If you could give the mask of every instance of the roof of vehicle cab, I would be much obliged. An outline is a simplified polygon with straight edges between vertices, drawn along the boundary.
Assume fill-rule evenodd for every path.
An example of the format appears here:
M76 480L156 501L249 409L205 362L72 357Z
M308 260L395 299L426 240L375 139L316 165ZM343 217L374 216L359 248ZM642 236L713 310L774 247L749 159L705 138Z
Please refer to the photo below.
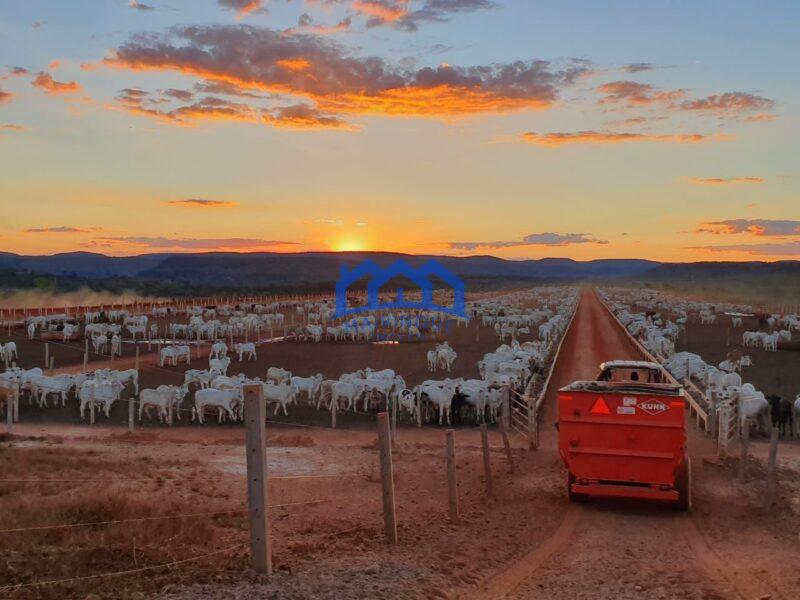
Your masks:
M671 384L648 383L631 381L578 381L559 389L559 392L590 392L608 394L624 394L639 395L662 396L682 396L682 386Z
M603 370L614 368L643 369L651 369L660 370L663 368L657 363L646 361L616 360L606 361L600 365L600 369Z

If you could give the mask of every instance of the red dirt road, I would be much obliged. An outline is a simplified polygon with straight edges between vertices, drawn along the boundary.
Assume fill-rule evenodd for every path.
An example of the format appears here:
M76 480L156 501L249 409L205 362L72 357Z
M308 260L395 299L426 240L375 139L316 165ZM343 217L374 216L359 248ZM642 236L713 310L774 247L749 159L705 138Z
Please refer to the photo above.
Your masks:
M730 489L735 470L720 477L712 465L704 465L703 457L712 457L716 451L712 444L689 422L689 451L695 465L695 510L692 515L680 514L663 505L610 501L568 506L560 525L547 540L481 586L476 598L618 599L637 598L725 599L734 598L797 598L797 576L781 576L790 559L797 573L796 543L783 545L769 533L775 526L770 516L751 505L752 491L739 498ZM557 389L575 380L594 378L601 362L612 359L641 359L629 341L592 291L587 290L563 345L548 397L540 453L558 462L557 436L552 426ZM746 540L758 535L758 550L748 546Z

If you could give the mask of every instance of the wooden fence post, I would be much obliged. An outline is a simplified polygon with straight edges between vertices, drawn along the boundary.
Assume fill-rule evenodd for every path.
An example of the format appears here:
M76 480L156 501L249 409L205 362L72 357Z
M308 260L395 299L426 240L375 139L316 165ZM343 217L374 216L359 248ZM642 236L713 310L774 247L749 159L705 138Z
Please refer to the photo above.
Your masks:
M83 369L82 369L84 373L87 372L88 358L88 352L85 352L83 356Z
M20 386L19 382L14 384L13 405L13 421L18 423L19 419L19 414L20 392Z
M12 391L12 394L6 396L6 413L7 411L6 420L6 432L11 433L13 428L13 424L14 402L14 395Z
M528 411L528 428L529 450L534 449L532 450L538 449L539 444L538 427L538 417L536 407L536 400L526 395L524 398Z
M481 430L481 434L483 453L483 462L484 466L486 490L488 496L492 496L493 492L491 468L488 437L488 432L486 424L482 424L480 428Z
M448 494L449 516L451 523L458 523L460 519L458 501L457 480L454 436L454 430L450 429L446 431L446 455Z
M338 399L332 397L330 409L331 411L331 428L336 429L337 414L338 404Z
M49 343L46 342L45 345L45 369L48 369L50 363L49 358Z
M767 511L771 508L774 501L775 489L775 476L779 435L779 429L773 426L771 433L769 454L767 466L767 474L765 500Z
M393 396L391 400L391 433L392 447L395 448L396 447L397 425L398 401L397 397Z
M272 571L272 561L267 506L268 498L266 440L266 404L263 394L263 387L259 384L244 385L245 420L246 434L246 450L251 559L253 568L258 572L270 575Z
M50 356L49 361L49 371L51 376L53 375L54 367L54 356Z
M511 393L510 388L506 388L506 394L504 395L501 407L501 420L503 425L506 430L510 428L510 395Z
M740 482L744 481L745 477L746 464L748 456L749 434L749 430L750 428L747 419L743 419L742 421L740 445L740 458L738 470L738 478Z
M394 544L398 542L396 515L391 444L389 425L389 415L385 412L379 412L378 417L378 436L381 474L384 526L387 539L390 544Z
M128 401L128 432L133 434L134 428L134 402L135 400L132 396Z
M501 419L498 424L501 433L505 451L507 458L509 466L509 472L513 474L515 469L514 465L513 456L508 435L508 431L506 425L502 419Z
M417 422L418 427L422 428L422 400L420 394L416 399Z
M89 402L90 416L90 424L93 425L95 424L95 405L93 400Z

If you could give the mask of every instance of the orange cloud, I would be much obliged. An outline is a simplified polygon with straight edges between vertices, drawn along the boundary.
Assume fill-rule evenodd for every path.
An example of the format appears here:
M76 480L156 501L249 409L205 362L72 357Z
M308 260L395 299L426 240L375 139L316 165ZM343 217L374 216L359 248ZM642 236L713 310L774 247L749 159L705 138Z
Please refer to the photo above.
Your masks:
M215 250L248 251L261 250L278 246L294 245L297 243L291 241L269 240L258 238L177 238L138 236L121 236L119 237L101 237L91 241L87 244L119 244L158 249L192 250L196 251L201 250L211 251Z
M758 110L771 109L775 104L774 100L754 94L742 92L728 92L709 96L700 99L682 102L678 107L683 110L714 113L723 115L740 113Z
M745 118L745 122L765 122L774 120L778 118L778 116L774 114L770 113L759 113L752 115Z
M681 89L664 91L658 90L651 85L630 81L616 81L601 85L596 89L605 96L598 101L602 104L613 103L620 103L635 106L648 105L658 103L669 103L685 95L686 91Z
M730 184L753 183L757 184L764 183L765 179L761 177L749 176L739 176L741 177L717 178L718 177L708 178L692 177L691 182L697 185L725 185Z
M353 9L362 14L376 19L385 23L390 23L400 19L408 14L408 0L353 0L352 5Z
M262 0L218 0L219 5L225 8L232 9L236 11L237 18L242 18L252 12L261 8L262 4Z
M350 130L357 130L358 128L334 116L325 114L312 107L300 104L292 106L283 107L270 111L264 111L262 118L264 123L272 125L276 127L294 129L324 129L328 128Z
M632 142L664 142L681 144L688 143L698 143L708 141L711 137L700 134L686 134L654 135L626 132L612 132L580 131L568 133L556 132L541 134L530 132L523 133L521 137L524 142L547 147L556 147L568 144L616 144ZM712 139L727 139L727 137L716 136Z
M704 222L696 229L696 233L710 233L718 235L748 233L757 236L793 236L800 235L800 221L792 220L748 219L728 219L730 220Z
M356 130L357 128L336 116L328 114L316 108L302 104L275 108L263 108L210 96L205 97L193 103L169 109L161 109L163 95L156 95L154 99L149 92L134 88L126 88L121 91L117 98L119 106L111 105L110 109L122 109L136 115L146 116L170 124L184 126L192 126L195 120L224 120L260 123L276 127L292 129L329 129ZM168 94L174 100L182 95Z
M276 61L276 64L282 67L291 71L302 71L311 68L311 63L307 60L303 58L295 58L293 59L284 59Z
M556 101L559 91L572 83L589 68L584 62L577 62L560 71L553 70L547 61L533 61L470 67L441 66L410 71L387 63L377 57L354 57L342 47L319 37L281 32L255 27L229 26L176 27L170 35L134 38L117 49L116 55L104 61L105 65L133 70L172 70L214 81L221 81L241 87L300 97L315 103L319 109L329 112L410 116L454 116L481 113L509 112L526 108L547 108ZM171 37L181 38L181 44L172 45ZM286 64L305 68L286 68Z
M188 199L172 200L166 201L167 204L177 206L195 208L233 207L238 205L238 202L203 199L199 198L186 198Z
M66 82L61 82L54 80L52 76L45 72L39 72L36 77L32 82L33 86L43 89L45 93L50 95L57 94L75 93L81 90L81 86L76 81Z
M321 35L328 35L350 30L352 23L352 17L348 16L333 25L316 24L312 17L307 13L303 13L298 19L298 24L296 28L292 28L285 31L286 34L291 34L299 32L309 32Z

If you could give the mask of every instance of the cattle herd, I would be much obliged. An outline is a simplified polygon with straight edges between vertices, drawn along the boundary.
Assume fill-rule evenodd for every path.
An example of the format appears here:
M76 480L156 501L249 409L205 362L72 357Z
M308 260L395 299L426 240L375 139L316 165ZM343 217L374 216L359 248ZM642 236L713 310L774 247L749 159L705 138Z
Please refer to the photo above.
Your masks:
M800 393L793 397L781 397L775 394L766 395L751 383L743 382L743 373L754 363L747 351L753 348L760 348L767 352L778 352L781 344L791 344L794 332L800 331L800 317L795 314L755 314L751 306L720 303L689 301L651 290L620 288L600 290L601 296L627 330L680 381L689 381L702 395L696 399L709 414L729 410L740 418L742 423L751 423L765 433L771 425L778 427L782 435L800 436ZM732 331L742 330L746 321L758 325L759 330L742 331L741 347L728 352L726 358L716 365L707 363L699 354L686 351L676 352L676 345L691 318L702 327L723 323Z
M578 302L577 287L544 287L480 297L467 302L466 314L457 316L442 311L418 310L363 312L356 317L336 319L333 299L239 305L189 306L182 309L155 307L146 315L123 310L88 311L76 318L66 313L29 317L24 325L30 339L44 332L67 341L85 339L96 350L119 356L123 341L154 344L159 348L152 368L169 373L168 383L140 390L138 370L98 369L77 374L54 374L40 368L21 369L14 341L0 347L5 369L0 375L0 403L15 389L30 403L41 408L74 404L82 420L88 413L109 416L112 405L125 397L138 400L138 416L171 424L183 417L203 424L210 410L218 422L243 419L243 392L247 384L260 386L267 403L285 416L298 404L319 410L373 412L390 406L413 421L447 423L465 418L494 421L512 393L523 394L533 379L543 374ZM420 340L439 341L432 350L420 344L420 361L431 373L441 370L450 373L459 355L446 337L450 327L472 327L492 328L501 345L468 368L477 376L429 379L412 386L394 369L363 368L331 377L318 373L293 373L279 366L268 367L262 378L230 373L233 364L256 360L259 345L290 340L310 342L306 352L315 353L314 344L322 342L346 344L402 343ZM200 344L209 349L207 368L192 368L193 347L199 356ZM183 374L183 383L174 385L176 375Z

